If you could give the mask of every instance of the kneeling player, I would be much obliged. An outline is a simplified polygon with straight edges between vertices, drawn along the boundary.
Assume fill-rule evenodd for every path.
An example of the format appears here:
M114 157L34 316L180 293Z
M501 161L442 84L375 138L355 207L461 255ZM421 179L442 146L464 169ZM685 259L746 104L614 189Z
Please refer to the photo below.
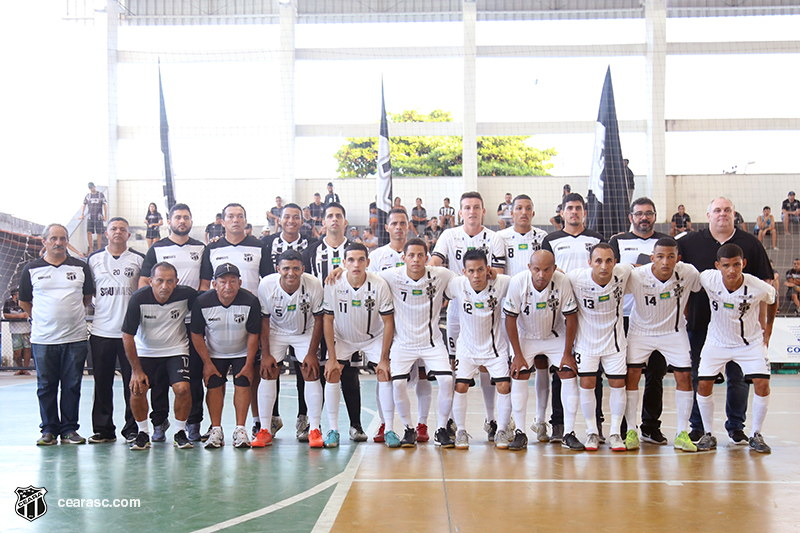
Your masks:
M508 427L511 414L511 407L508 341L502 333L502 299L506 297L511 277L499 274L493 281L488 279L488 267L486 254L481 250L469 250L464 256L464 275L450 281L446 294L459 311L459 320L462 327L456 349L456 382L453 411L457 428L455 447L466 450L469 446L469 437L466 429L467 395L469 386L480 367L485 367L496 387L498 395L497 410L497 430L494 441L497 448L509 448Z
M323 322L320 316L322 312L323 288L321 282L311 275L304 273L302 254L294 250L289 250L279 256L277 264L278 272L262 279L259 285L258 295L261 306L262 319L261 342L262 353L261 364L261 381L258 391L258 398L261 427L252 443L253 448L271 445L272 437L268 429L271 423L271 415L277 394L276 382L279 372L279 363L283 361L289 346L293 347L306 383L304 393L311 430L309 434L309 447L323 448L320 425L323 397L317 353L323 332Z
M674 442L674 448L689 452L697 451L687 432L693 401L690 349L684 313L688 300L688 292L700 291L699 274L694 266L680 262L677 242L669 237L658 239L650 257L652 262L633 269L626 291L634 295L634 305L631 311L628 331L627 370L626 386L627 392L626 417L629 428L626 437L626 449L630 450L639 448L639 430L641 411L639 388L640 376L652 353L656 350L663 354L676 379L677 432Z
M350 357L359 350L363 351L369 362L378 365L377 372L380 404L379 410L384 404L393 415L393 392L389 372L388 357L394 331L392 298L387 283L377 274L366 271L369 264L367 247L359 243L351 243L345 250L345 266L347 273L334 282L325 286L323 307L324 313L324 331L328 352L328 360L325 366L325 400L330 429L324 440L324 447L337 447L339 443L338 418L341 395L340 377L344 366L350 364ZM386 356L386 364L381 364L382 354Z
M250 292L241 288L241 279L238 267L228 262L218 266L214 272L213 289L204 293L198 297L193 307L191 329L192 341L203 362L203 376L207 388L206 399L211 420L211 430L205 448L218 448L224 445L224 435L221 425L221 421L228 370L232 367L234 375L234 402L236 418L236 427L233 434L234 448L250 448L250 441L245 426L250 400L250 382L253 376L253 365L258 347L261 328L261 316L258 298Z
M721 246L717 253L716 270L706 270L700 274L700 281L709 296L711 315L707 338L701 354L697 400L706 433L697 443L698 450L705 451L716 448L716 439L713 434L714 408L713 387L716 377L729 361L736 362L741 368L746 379L752 380L755 391L753 402L753 432L749 442L751 450L761 453L770 453L771 449L764 441L761 431L768 409L770 390L769 384L770 370L767 348L777 308L775 288L751 275L743 273L746 262L741 248L733 243ZM760 322L761 310L766 305L766 323Z

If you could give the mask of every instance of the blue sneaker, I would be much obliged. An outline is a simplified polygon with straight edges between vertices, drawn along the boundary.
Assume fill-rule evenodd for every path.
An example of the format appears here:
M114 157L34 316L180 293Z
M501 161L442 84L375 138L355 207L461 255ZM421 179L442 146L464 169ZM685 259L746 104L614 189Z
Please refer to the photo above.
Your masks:
M154 442L162 442L166 441L166 431L170 426L169 419L165 419L161 424L154 427L153 435L151 440ZM134 437L138 439L138 436Z
M186 436L190 442L196 442L201 441L200 423L192 423L190 424L186 424Z
M324 448L335 448L339 446L340 436L339 432L335 430L329 430L326 435L323 444Z
M397 434L393 431L389 431L384 434L385 442L386 446L390 448L398 448L401 446L400 439Z

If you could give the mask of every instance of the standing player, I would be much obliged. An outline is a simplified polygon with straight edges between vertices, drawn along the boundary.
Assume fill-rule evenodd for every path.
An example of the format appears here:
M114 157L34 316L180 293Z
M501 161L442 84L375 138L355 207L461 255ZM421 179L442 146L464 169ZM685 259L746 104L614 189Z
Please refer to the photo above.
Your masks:
M527 417L528 381L531 372L536 371L537 414L533 427L540 442L548 442L545 419L549 390L548 369L551 365L557 368L562 383L561 400L565 410L562 447L578 451L585 449L573 432L579 396L576 374L577 366L572 351L577 330L577 305L567 275L557 271L553 253L540 249L531 256L528 270L521 272L512 278L504 305L506 331L515 354L511 366L511 400L515 418L523 428ZM509 449L522 450L527 444L527 437L524 430L517 429Z
M751 275L743 273L746 262L743 251L739 246L730 243L722 246L717 253L716 270L705 270L700 275L700 280L710 300L711 317L706 342L703 348L698 372L700 381L697 392L697 400L706 432L697 444L698 450L705 451L716 448L716 439L713 434L714 410L713 387L716 377L730 361L737 363L742 369L745 379L752 380L755 391L753 403L753 431L748 443L752 450L761 453L770 453L771 449L764 441L761 431L768 408L770 392L770 368L767 349L777 309L776 291L771 285ZM761 318L765 313L766 321Z
M393 308L391 294L387 284L378 274L367 272L369 264L366 246L352 242L345 250L345 267L348 273L324 288L324 333L329 354L324 373L326 381L325 390L325 400L330 428L325 438L325 447L337 447L339 443L338 418L341 395L340 377L344 368L350 365L352 356L361 349L369 362L377 365L379 409L386 405L389 413L394 413L393 394L389 369L386 365L380 366L381 359L385 354L387 360L394 333Z
M491 281L487 277L489 269L486 254L481 250L470 250L465 253L463 275L451 280L445 295L452 300L452 304L460 313L459 320L464 327L456 351L456 383L453 404L453 411L458 429L455 444L457 449L468 449L469 437L466 429L467 392L473 377L480 367L486 368L499 394L497 428L494 441L497 448L507 449L509 440L507 432L511 414L511 408L508 340L502 333L502 302L507 293L510 277L501 274Z
M273 439L268 429L277 392L276 380L279 372L279 365L283 360L289 346L293 346L305 380L304 396L308 407L310 430L308 439L310 447L321 448L323 444L320 425L323 397L317 352L323 333L322 309L323 293L322 284L313 276L304 273L303 257L297 250L287 250L278 259L278 273L269 275L260 281L258 292L262 315L261 346L262 351L261 370L262 380L259 385L258 397L261 428L252 443L253 448L271 445Z
M108 204L103 192L97 191L93 182L89 182L88 187L90 191L85 197L81 209L81 214L78 218L82 220L85 217L87 221L87 239L89 243L89 250L90 254L94 250L93 243L92 234L96 234L96 246L99 251L104 229L103 221L107 219ZM88 205L88 213L84 214L86 209Z
M137 290L139 277L144 258L142 254L127 247L127 242L130 236L128 223L124 218L114 217L109 221L106 232L109 245L89 256L88 261L95 282L94 311L90 340L94 381L94 399L92 411L93 434L87 441L92 444L116 441L113 419L113 387L116 365L118 360L123 382L123 394L125 401L125 422L121 433L126 439L135 438L138 433L130 405L130 385L131 368L125 353L122 337L122 325L131 295Z
M633 267L629 265L617 265L611 245L600 243L593 247L590 253L589 268L572 270L568 274L578 306L578 327L574 351L580 378L580 397L583 414L586 421L588 438L585 447L589 451L597 451L600 441L596 416L596 398L593 390L599 381L600 362L608 379L611 390L609 401L611 410L611 424L609 444L613 451L626 451L626 445L620 434L620 428L626 405L625 385L626 373L626 341L622 317L622 302L625 289Z
M250 383L261 330L261 316L258 298L253 293L241 288L241 279L239 269L231 263L225 263L215 268L213 288L198 297L193 307L191 331L193 343L204 364L203 376L207 389L206 399L211 420L211 431L206 443L205 448L217 448L225 444L221 421L228 370L232 368L234 376L234 399L236 426L233 436L234 448L249 448L250 443L245 426L250 399Z
M500 240L503 251L501 262L504 269L504 273L512 277L521 272L528 270L530 259L534 252L541 249L543 241L548 233L532 226L532 221L535 214L533 203L529 195L521 194L513 199L511 212L513 219L513 225L496 233L496 238Z
M653 360L653 354L661 352L674 373L676 384L675 397L678 415L677 432L673 447L689 452L696 451L696 446L690 440L687 432L693 399L691 384L691 358L684 313L688 302L688 292L696 292L701 289L697 269L691 265L679 262L678 243L670 237L663 237L655 243L650 264L645 264L633 270L626 291L633 299L628 330L626 394L626 418L628 425L625 447L629 450L639 448L639 434L636 427L639 422L639 392L638 385L643 368ZM647 435L642 422L642 435Z

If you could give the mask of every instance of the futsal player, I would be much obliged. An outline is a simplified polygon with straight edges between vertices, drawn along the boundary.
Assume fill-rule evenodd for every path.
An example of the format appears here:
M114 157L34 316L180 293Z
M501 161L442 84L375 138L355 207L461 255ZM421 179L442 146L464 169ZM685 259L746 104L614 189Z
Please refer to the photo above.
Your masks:
M543 240L548 234L544 231L532 226L532 221L535 214L533 203L528 195L522 194L513 198L512 207L513 225L496 233L496 238L500 241L503 252L501 258L498 258L498 263L503 265L503 273L512 277L523 271L528 271L530 259L534 252L541 249Z

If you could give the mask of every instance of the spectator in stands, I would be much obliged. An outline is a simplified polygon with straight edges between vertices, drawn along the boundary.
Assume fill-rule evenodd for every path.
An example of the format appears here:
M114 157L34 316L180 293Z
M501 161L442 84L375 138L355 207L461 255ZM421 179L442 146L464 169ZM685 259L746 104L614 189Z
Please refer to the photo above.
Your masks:
M443 230L439 225L437 217L432 217L429 222L429 226L425 231L424 236L429 249L433 249L441 234Z
M248 236L252 235L253 229L253 228L252 224L248 223L249 224L246 224L244 231L245 231L245 235Z
M360 233L357 227L353 226L354 227L350 227L350 234L348 238L349 242L358 242L360 239Z
M416 198L416 205L412 210L412 231L419 237L423 237L428 224L427 211L422 205L422 198Z
M550 218L550 222L556 229L557 232L563 230L564 224L563 218L561 213L562 211L562 204L559 204L556 208L554 216Z
M270 235L270 231L269 224L267 224L263 226L262 225L261 238L262 239Z
M211 223L206 227L205 232L205 240L207 244L213 242L217 240L225 235L225 229L222 223L222 218L223 218L221 213L217 213L215 217L215 222Z
M771 235L772 239L772 246L773 250L778 250L776 244L777 238L777 234L774 217L771 213L771 209L768 205L763 208L762 214L757 217L755 232L763 245L763 239L765 235Z
M787 288L786 296L794 305L794 315L800 315L800 258L795 258L793 261L793 265L792 269L788 270L785 275L785 282L784 284Z
M497 214L499 217L499 225L501 230L509 226L513 221L512 212L513 206L512 197L511 193L506 193L504 200L498 207Z
M319 232L323 225L323 216L325 207L322 203L320 193L315 193L313 203L308 206L310 211L311 218L316 232Z
M563 203L563 198L572 192L570 184L565 184L562 189L562 205Z
M671 221L671 226L670 235L674 237L678 234L692 231L691 217L685 212L685 208L683 204L678 206L678 212L673 215Z
M93 243L92 234L96 234L96 249L100 249L102 237L105 231L103 223L107 216L107 202L103 193L96 190L94 182L89 182L88 187L90 191L85 197L83 203L79 219L83 220L85 218L87 222L87 239L89 243L89 254L94 250ZM84 214L88 205L88 213Z
M341 203L338 194L334 193L333 184L332 182L328 182L327 187L327 194L324 200L324 205L326 206L333 202L337 203Z
M283 206L281 197L277 195L276 199L276 205L267 212L268 222L270 226L271 233L277 233L280 227L280 221L282 214Z
M399 197L395 197L394 201L393 208L403 209L407 214L407 210L401 203L401 198Z
M371 228L365 228L362 233L362 237L354 241L362 244L370 251L374 250L378 246L379 242L378 238L372 232Z
M440 208L439 213L439 226L444 230L455 226L455 210L450 204L450 199L446 196L443 201L444 205Z
M782 202L782 210L781 219L784 225L785 235L790 235L789 227L791 222L800 223L800 201L795 198L795 191L789 191L788 196L789 197Z
M300 234L305 238L309 240L313 238L317 238L318 234L312 217L310 207L303 207L303 223L299 231Z
M19 304L18 293L18 288L12 288L10 292L11 297L4 302L3 311L3 318L10 321L9 327L12 338L14 366L23 367L13 375L31 375L27 369L30 365L31 354L30 335L31 328L28 320L30 317L22 308Z
M377 229L378 225L378 218L377 201L372 201L369 206L369 224L373 234L376 234Z
M743 231L748 232L747 227L742 215L737 211L734 214L734 225L735 229L740 229Z
M160 239L160 234L159 227L163 225L163 216L158 212L156 203L151 202L148 207L148 211L145 220L147 228L146 237L148 248L156 241Z

